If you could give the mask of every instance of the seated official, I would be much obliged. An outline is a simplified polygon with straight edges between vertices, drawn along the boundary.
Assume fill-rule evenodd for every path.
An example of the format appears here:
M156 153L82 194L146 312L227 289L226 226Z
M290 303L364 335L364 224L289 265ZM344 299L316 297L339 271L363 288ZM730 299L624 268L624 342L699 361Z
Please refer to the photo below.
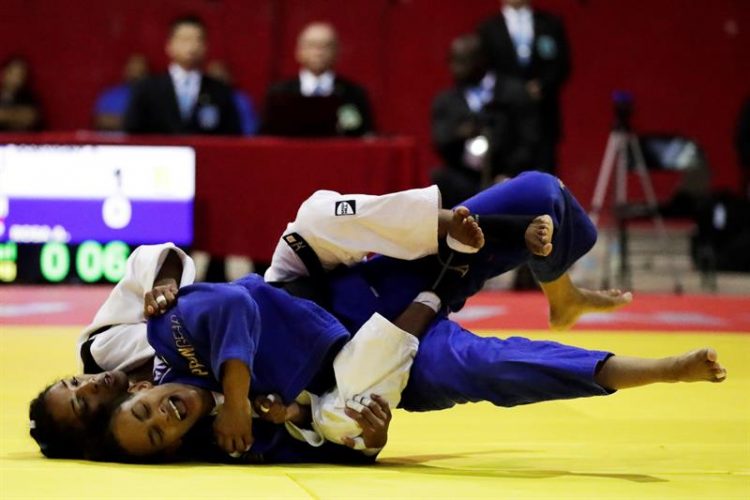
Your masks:
M166 52L171 62L167 72L146 79L135 86L125 119L125 132L136 134L196 134L239 135L240 127L232 91L227 85L202 73L200 69L206 50L206 33L204 25L198 18L184 17L172 22L170 35L166 45Z
M372 114L366 90L360 86L337 75L334 70L338 49L337 34L331 25L324 23L311 23L299 35L296 52L296 58L301 67L298 77L274 84L267 93L263 126L261 132L268 135L301 136L346 136L357 137L372 133L374 129Z

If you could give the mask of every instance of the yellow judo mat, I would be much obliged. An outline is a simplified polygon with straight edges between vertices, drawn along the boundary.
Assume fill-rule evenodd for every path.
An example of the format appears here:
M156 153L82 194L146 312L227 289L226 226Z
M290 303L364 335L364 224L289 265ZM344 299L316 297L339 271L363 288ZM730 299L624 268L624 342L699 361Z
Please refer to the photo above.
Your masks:
M351 498L607 498L640 499L649 498L750 499L750 334L608 333L519 333L537 339L545 338L588 348L605 349L628 355L663 356L706 345L715 347L729 374L725 383L665 384L623 391L611 396L504 409L485 404L468 405L436 413L417 414L395 411L387 447L376 466L237 466L194 464L140 466L43 459L28 434L28 401L53 378L75 372L74 342L78 328L16 327L0 326L1 407L0 499L81 498ZM514 332L484 332L506 337Z

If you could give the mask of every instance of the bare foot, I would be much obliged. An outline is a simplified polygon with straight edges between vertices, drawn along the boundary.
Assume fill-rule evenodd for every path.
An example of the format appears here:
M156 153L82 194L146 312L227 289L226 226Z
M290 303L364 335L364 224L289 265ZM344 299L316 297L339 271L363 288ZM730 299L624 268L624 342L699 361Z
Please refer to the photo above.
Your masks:
M672 357L670 380L686 382L695 382L700 381L721 382L726 379L727 371L718 362L718 354L713 348L703 348L691 351L679 356Z
M453 212L448 227L448 234L453 238L459 242L477 249L481 249L484 245L485 241L483 232L477 223L475 219L471 216L468 208L462 206L456 208Z
M633 298L631 292L623 292L617 289L601 291L597 291L575 288L570 291L563 300L551 302L550 307L550 327L554 329L563 330L571 328L581 315L593 312L609 312L631 303Z
M552 244L551 242L554 229L552 218L548 215L543 215L535 218L527 228L525 234L525 238L526 246L532 254L545 257L549 255L552 251Z

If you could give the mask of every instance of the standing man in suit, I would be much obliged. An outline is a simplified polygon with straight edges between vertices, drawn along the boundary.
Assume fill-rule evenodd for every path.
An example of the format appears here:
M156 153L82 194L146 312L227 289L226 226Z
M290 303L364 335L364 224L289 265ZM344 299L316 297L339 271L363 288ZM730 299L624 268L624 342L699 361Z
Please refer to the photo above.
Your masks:
M534 168L551 172L555 171L557 164L556 148L561 136L559 93L570 72L569 47L562 22L553 15L532 9L530 0L502 0L502 9L500 13L486 20L479 26L478 31L484 49L489 59L490 67L496 72L501 100L510 101L519 101L530 98L537 103L539 140L534 161Z
M335 30L329 23L315 22L306 26L297 38L296 59L300 66L298 77L271 85L266 98L264 133L278 133L278 114L288 112L288 109L282 110L280 106L285 107L285 97L303 96L311 98L320 97L331 97L338 98L340 104L336 110L336 121L335 134L356 137L371 133L374 129L372 114L367 92L364 88L336 74L334 68L338 53L338 38ZM301 131L302 135L319 135L312 131Z
M204 24L196 17L182 17L173 21L165 49L171 62L166 73L148 78L135 86L125 119L125 129L128 133L141 134L197 134L240 135L240 127L231 89L226 85L201 73L201 67L206 51L206 32Z

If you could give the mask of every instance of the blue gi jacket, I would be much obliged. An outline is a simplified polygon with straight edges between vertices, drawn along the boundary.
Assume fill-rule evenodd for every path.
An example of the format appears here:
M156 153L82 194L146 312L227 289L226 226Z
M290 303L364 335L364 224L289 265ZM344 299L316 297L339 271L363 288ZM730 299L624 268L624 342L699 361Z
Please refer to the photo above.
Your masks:
M199 283L182 288L176 306L162 316L150 320L148 326L148 340L167 367L164 373L158 374L157 383L175 382L189 384L215 391L221 391L220 377L222 364L229 359L240 359L251 369L251 394L277 393L288 405L307 387L329 358L329 352L338 350L349 337L347 330L331 315L310 301L292 298L285 292L268 285L258 275L249 275L237 281L227 284Z

